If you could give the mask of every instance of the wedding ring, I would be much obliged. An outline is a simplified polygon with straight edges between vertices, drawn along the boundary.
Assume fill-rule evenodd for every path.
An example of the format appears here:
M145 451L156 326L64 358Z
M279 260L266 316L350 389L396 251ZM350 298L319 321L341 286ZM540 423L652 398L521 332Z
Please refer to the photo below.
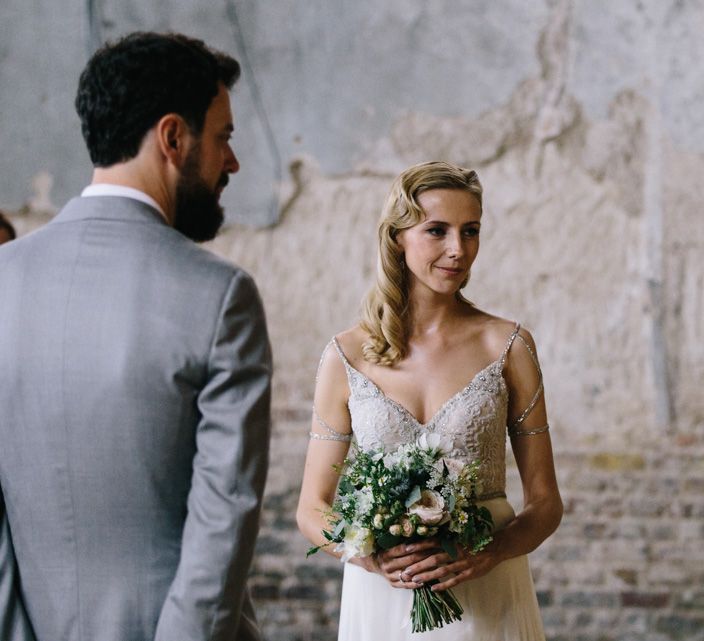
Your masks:
M404 582L403 577L402 579L403 571L400 570L398 574L398 581L402 583Z

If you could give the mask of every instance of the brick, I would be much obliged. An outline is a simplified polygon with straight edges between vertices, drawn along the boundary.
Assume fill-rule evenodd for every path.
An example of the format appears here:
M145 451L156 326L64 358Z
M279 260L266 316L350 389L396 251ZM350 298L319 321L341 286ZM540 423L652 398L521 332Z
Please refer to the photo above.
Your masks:
M649 534L648 536L649 540L658 541L675 541L678 537L678 528L670 524L659 523L649 528Z
M677 596L676 605L678 609L694 610L704 612L704 590L690 590L692 589L684 591Z
M686 617L678 615L671 615L658 618L656 626L657 631L671 635L672 640L681 641L704 641L704 617Z
M583 531L585 539L597 539L602 538L606 535L609 530L609 526L605 523L588 523L584 525Z
M633 586L637 584L638 578L638 571L632 569L624 568L614 570L613 575L625 583L625 584Z
M617 607L619 603L618 595L614 593L602 592L593 592L578 591L565 593L560 600L562 605L568 607L599 608L610 608Z
M700 495L704 494L704 476L700 477L692 477L685 479L683 488L684 492L689 493Z
M297 584L285 588L282 592L283 598L297 600L316 601L320 603L323 603L327 597L324 590L318 585Z
M670 599L669 593L661 592L656 593L650 592L639 592L631 591L631 592L621 592L621 603L622 607L633 607L654 609L666 607L669 603Z
M650 497L645 497L634 500L628 502L628 514L632 516L641 517L659 517L670 514L672 509L672 502L666 498Z
M278 584L252 584L250 587L250 591L253 599L257 601L270 600L275 600L280 597Z
M554 561L571 561L580 560L585 557L585 550L583 545L555 545L550 549L549 558Z
M591 466L597 469L612 472L618 472L640 470L644 469L646 465L643 456L639 454L619 454L603 452L591 456L589 462Z
M328 565L324 566L309 563L301 565L295 568L294 575L304 582L316 580L323 581L327 580L342 581L343 564L338 561L333 565Z

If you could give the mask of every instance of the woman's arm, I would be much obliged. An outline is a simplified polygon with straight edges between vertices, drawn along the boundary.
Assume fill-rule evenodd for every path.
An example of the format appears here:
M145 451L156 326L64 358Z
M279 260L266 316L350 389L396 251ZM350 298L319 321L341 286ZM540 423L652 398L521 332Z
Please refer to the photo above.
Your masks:
M546 429L547 423L545 400L541 388L542 381L533 340L528 331L522 330L511 348L506 362L505 377L509 391L509 426L516 426L510 430L512 447L522 483L524 498L524 509L504 528L494 534L492 542L480 553L473 555L466 554L454 562L447 555L440 553L408 569L406 573L418 583L437 579L441 581L432 589L444 590L464 581L480 578L504 560L530 553L555 531L561 520L563 508L556 480L550 436ZM522 421L517 420L533 405ZM538 398L534 401L537 390L541 390Z
M323 529L330 530L330 525L325 516L329 511L336 492L339 476L334 467L342 464L349 450L349 441L339 440L335 433L342 437L351 434L351 421L347 405L349 390L344 365L333 347L329 346L323 356L318 373L314 401L314 415L312 419L311 436L307 453L303 479L296 516L300 531L314 546L323 546L323 550L336 558L341 556L322 534ZM407 551L405 546L398 546L387 551L362 558L351 558L349 562L381 575L389 581L393 587L413 589L419 586L405 577L401 579L400 572L427 555L427 550L435 545L431 543L415 544L412 555Z
M324 353L319 366L314 397L314 414L312 418L311 433L305 464L303 479L296 516L300 531L314 546L323 546L323 551L340 558L340 553L335 551L322 534L322 530L330 530L330 525L326 517L334 499L339 477L334 466L341 466L349 450L351 431L351 422L347 404L349 390L343 363L330 344Z

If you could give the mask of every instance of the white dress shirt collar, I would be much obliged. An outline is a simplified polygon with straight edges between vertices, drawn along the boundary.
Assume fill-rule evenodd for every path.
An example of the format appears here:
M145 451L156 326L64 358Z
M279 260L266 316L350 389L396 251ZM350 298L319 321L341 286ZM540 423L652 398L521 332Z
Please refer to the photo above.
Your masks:
M126 186L102 183L88 185L81 193L81 197L106 196L116 196L129 198L140 201L156 209L162 216L166 220L168 220L163 210L157 202L150 196L140 190Z

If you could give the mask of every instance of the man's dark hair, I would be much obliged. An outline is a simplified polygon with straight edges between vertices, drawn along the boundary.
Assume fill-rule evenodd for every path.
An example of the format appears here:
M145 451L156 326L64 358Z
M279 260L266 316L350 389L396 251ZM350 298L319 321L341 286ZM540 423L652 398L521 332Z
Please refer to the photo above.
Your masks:
M13 226L7 217L0 211L0 230L5 230L9 236L10 240L16 239L16 232Z
M181 116L196 135L202 131L206 113L221 84L230 89L240 75L240 64L228 55L208 48L202 41L179 34L161 34L149 32L135 32L113 43L106 44L93 55L81 75L75 104L91 160L96 167L107 167L130 159L136 156L146 133L166 114L175 113Z

